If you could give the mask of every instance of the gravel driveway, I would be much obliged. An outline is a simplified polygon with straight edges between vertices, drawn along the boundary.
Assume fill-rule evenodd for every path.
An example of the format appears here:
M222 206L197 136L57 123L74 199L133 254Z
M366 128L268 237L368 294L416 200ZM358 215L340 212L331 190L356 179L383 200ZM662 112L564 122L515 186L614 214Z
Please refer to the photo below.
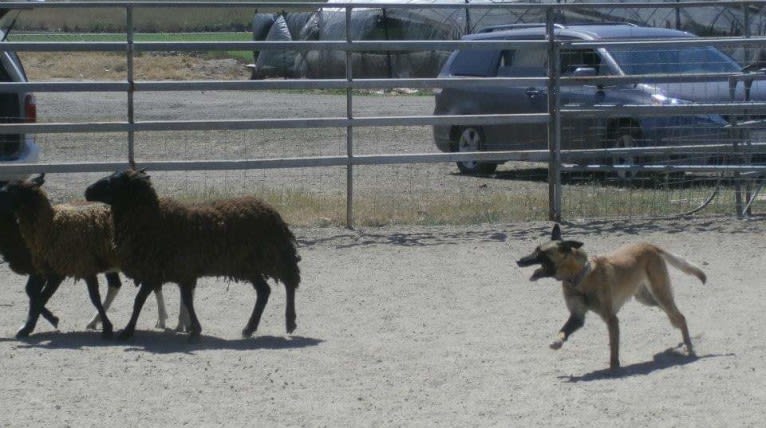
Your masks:
M136 161L191 160L250 159L315 156L344 156L346 152L346 130L332 128L310 129L280 130L152 132L136 133ZM264 91L242 92L205 91L199 92L137 93L135 103L137 121L226 119L346 117L346 98L342 95ZM547 191L547 185L541 181L519 181L482 177L460 176L454 163L433 163L377 166L356 166L354 174L354 196L357 201L376 199L368 203L373 211L385 200L404 197L412 202L406 204L409 210L417 210L416 202L436 197L447 200L457 200L481 194L524 194ZM326 200L335 205L343 204L346 191L346 167L341 167L153 174L163 178L155 183L164 193L201 195L251 192L272 194L288 191ZM126 120L126 95L111 93L39 93L38 98L39 120L43 122L97 122ZM80 161L125 161L127 157L127 136L123 134L42 134L38 136L45 160L73 162ZM395 127L354 128L354 154L436 153L430 127ZM434 99L429 95L414 96L392 93L355 96L353 100L354 117L431 115ZM85 186L104 174L54 174L49 176L48 185L52 198L62 200L80 196ZM508 163L503 168L508 171L518 167ZM544 214L545 206L533 208ZM539 193L542 201L546 193Z

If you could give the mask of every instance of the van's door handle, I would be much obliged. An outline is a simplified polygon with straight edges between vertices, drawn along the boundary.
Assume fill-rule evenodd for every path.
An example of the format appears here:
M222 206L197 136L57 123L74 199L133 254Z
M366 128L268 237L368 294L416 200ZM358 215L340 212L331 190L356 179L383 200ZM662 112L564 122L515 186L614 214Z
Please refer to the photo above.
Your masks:
M542 96L545 96L545 91L537 88L531 87L530 87L525 90L525 94L530 98L534 98Z

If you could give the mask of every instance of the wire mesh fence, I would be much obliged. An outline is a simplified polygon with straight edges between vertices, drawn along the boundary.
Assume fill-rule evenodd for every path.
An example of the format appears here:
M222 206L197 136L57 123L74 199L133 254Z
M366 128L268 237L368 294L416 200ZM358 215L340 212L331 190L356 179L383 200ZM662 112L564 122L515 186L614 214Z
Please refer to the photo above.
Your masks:
M766 116L759 90L763 83L752 82L746 99L746 79L760 73L699 70L700 65L718 64L700 48L719 45L736 58L755 60L761 55L759 40L719 39L691 46L693 55L680 57L674 49L641 46L622 50L594 42L574 43L566 39L554 48L532 39L541 50L537 57L526 40L463 46L483 52L498 51L498 59L489 75L454 79L383 79L379 87L369 80L303 79L244 81L250 74L243 62L223 62L210 35L170 38L174 42L157 42L153 39L121 35L120 44L133 37L138 41L130 62L117 44L114 52L86 51L93 35L66 37L48 32L8 39L23 58L32 81L76 83L123 82L129 74L131 114L125 91L49 90L38 86L38 125L89 125L118 124L125 132L36 132L42 161L28 171L60 172L47 179L54 199L80 198L83 189L110 168L127 164L128 151L138 165L156 165L152 174L159 189L177 197L197 200L250 192L262 196L278 207L293 224L345 224L350 218L355 225L503 222L549 219L552 204L549 164L550 121L558 120L545 96L533 102L535 111L476 111L477 118L439 117L436 96L451 88L464 91L472 102L513 96L514 83L521 94L534 84L544 96L548 90L547 61L553 51L558 61L553 83L558 93L562 166L557 191L561 197L561 219L663 217L688 214L727 215L764 212L763 170L740 167L764 164L757 145L766 143L765 135L730 126ZM649 99L644 105L616 104L610 97L618 88L644 92ZM435 126L448 125L453 153L444 155L434 142ZM619 57L621 66L648 80L629 80L604 72ZM233 33L220 40L237 48L282 50L281 45L238 45L242 34ZM541 74L513 75L511 63L536 66ZM498 135L497 143L471 146L471 138ZM691 106L685 98L666 95L690 90L698 102ZM700 116L716 122L715 133L699 124ZM23 45L22 41L53 43L44 55L39 45ZM528 6L541 18L552 5ZM402 43L390 42L364 49L401 48ZM237 83L239 90L220 90L215 84ZM163 85L191 82L189 88L171 89ZM490 167L466 173L466 164ZM236 167L239 161L251 161L247 170ZM667 147L656 150L659 133ZM284 167L276 161L295 162L298 167ZM622 10L616 5L609 8L611 17ZM192 86L199 81L210 81L212 86ZM643 69L649 65L662 68L661 72ZM64 52L74 44L79 52ZM120 16L125 9L111 5ZM337 121L333 127L320 120ZM507 7L518 13L518 4Z

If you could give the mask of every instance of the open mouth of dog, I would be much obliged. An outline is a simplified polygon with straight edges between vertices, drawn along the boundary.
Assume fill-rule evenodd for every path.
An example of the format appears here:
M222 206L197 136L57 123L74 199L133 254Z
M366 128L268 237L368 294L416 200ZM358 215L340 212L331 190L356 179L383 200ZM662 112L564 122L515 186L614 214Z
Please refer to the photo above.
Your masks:
M517 261L517 265L520 267L527 267L540 264L541 266L535 270L529 279L531 281L536 281L541 278L552 277L555 273L555 267L552 261L546 257L543 253L537 253L537 252L522 258Z

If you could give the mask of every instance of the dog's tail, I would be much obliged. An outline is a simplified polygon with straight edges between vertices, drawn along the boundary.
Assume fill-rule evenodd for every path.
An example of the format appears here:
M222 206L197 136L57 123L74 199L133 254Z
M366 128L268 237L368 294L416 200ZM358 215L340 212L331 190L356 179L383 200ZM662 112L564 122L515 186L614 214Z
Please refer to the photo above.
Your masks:
M660 254L667 263L687 274L695 276L704 284L706 281L706 274L697 266L681 257L662 249L658 248Z

